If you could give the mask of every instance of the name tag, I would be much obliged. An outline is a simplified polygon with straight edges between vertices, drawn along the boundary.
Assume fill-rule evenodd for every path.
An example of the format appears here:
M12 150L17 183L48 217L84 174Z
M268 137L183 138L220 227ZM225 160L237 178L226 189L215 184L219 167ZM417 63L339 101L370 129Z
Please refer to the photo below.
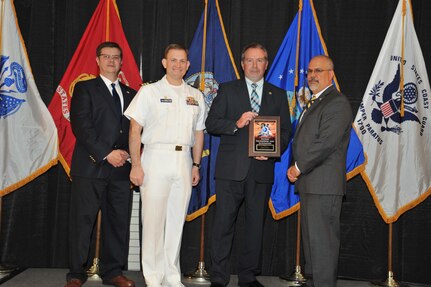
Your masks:
M172 99L167 98L163 98L159 100L161 101L159 102L164 103L172 103Z

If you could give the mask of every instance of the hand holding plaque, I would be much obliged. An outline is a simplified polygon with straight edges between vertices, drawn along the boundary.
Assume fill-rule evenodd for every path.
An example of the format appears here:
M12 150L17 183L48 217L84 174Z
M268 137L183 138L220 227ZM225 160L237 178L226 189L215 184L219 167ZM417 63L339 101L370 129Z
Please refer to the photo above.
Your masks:
M259 116L250 121L249 127L249 156L252 157L264 156L267 157L280 157L280 116Z

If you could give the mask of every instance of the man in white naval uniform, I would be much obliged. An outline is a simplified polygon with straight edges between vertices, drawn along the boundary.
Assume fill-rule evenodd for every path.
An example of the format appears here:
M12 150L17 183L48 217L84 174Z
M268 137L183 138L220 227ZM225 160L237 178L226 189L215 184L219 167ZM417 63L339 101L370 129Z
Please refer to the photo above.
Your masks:
M143 272L147 286L162 286L177 287L182 286L179 259L183 226L193 186L197 185L200 179L199 170L203 147L206 112L203 96L200 91L186 84L183 78L190 64L188 60L187 49L177 44L171 44L166 49L162 62L167 74L159 81L142 87L124 114L131 120L130 128L129 145L132 167L130 178L131 182L140 187L142 206L142 264ZM140 152L141 141L144 146L142 156Z

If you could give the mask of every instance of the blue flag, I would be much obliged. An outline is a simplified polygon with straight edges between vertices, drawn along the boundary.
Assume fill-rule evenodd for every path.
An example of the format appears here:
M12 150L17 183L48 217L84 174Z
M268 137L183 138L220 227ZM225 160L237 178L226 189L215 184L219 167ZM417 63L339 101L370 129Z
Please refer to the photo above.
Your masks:
M309 61L315 56L323 54L328 54L322 37L320 33L320 29L313 6L312 0L304 0L302 10L298 11L287 33L271 67L267 75L267 81L287 91L292 125L292 133L294 134L301 113L304 107L311 97L311 92L308 88L306 71L307 71ZM299 194L295 193L293 184L288 181L286 174L288 168L292 161L292 140L288 147L281 157L281 161L275 164L275 177L270 199L270 209L274 219L280 219L289 215L295 212L299 209ZM352 130L351 135L347 158L347 177L350 178L359 173L365 161L362 146L354 130Z
M193 39L189 51L189 60L191 64L185 78L187 83L194 86L203 92L205 101L209 110L213 100L217 94L219 84L240 78L238 74L227 39L219 7L217 0L209 0L206 5ZM204 141L204 148L201 166L201 180L198 186L193 189L190 201L186 220L190 221L205 213L208 209L209 205L215 201L215 184L214 177L216 156L219 144L219 137L210 135L205 132Z

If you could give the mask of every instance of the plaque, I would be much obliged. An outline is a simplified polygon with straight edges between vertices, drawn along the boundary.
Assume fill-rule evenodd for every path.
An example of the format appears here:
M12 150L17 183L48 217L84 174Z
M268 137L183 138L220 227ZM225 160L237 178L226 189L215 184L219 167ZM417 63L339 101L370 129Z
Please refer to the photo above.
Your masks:
M280 116L258 116L251 121L249 125L249 156L252 157L260 156L271 157L280 157Z

